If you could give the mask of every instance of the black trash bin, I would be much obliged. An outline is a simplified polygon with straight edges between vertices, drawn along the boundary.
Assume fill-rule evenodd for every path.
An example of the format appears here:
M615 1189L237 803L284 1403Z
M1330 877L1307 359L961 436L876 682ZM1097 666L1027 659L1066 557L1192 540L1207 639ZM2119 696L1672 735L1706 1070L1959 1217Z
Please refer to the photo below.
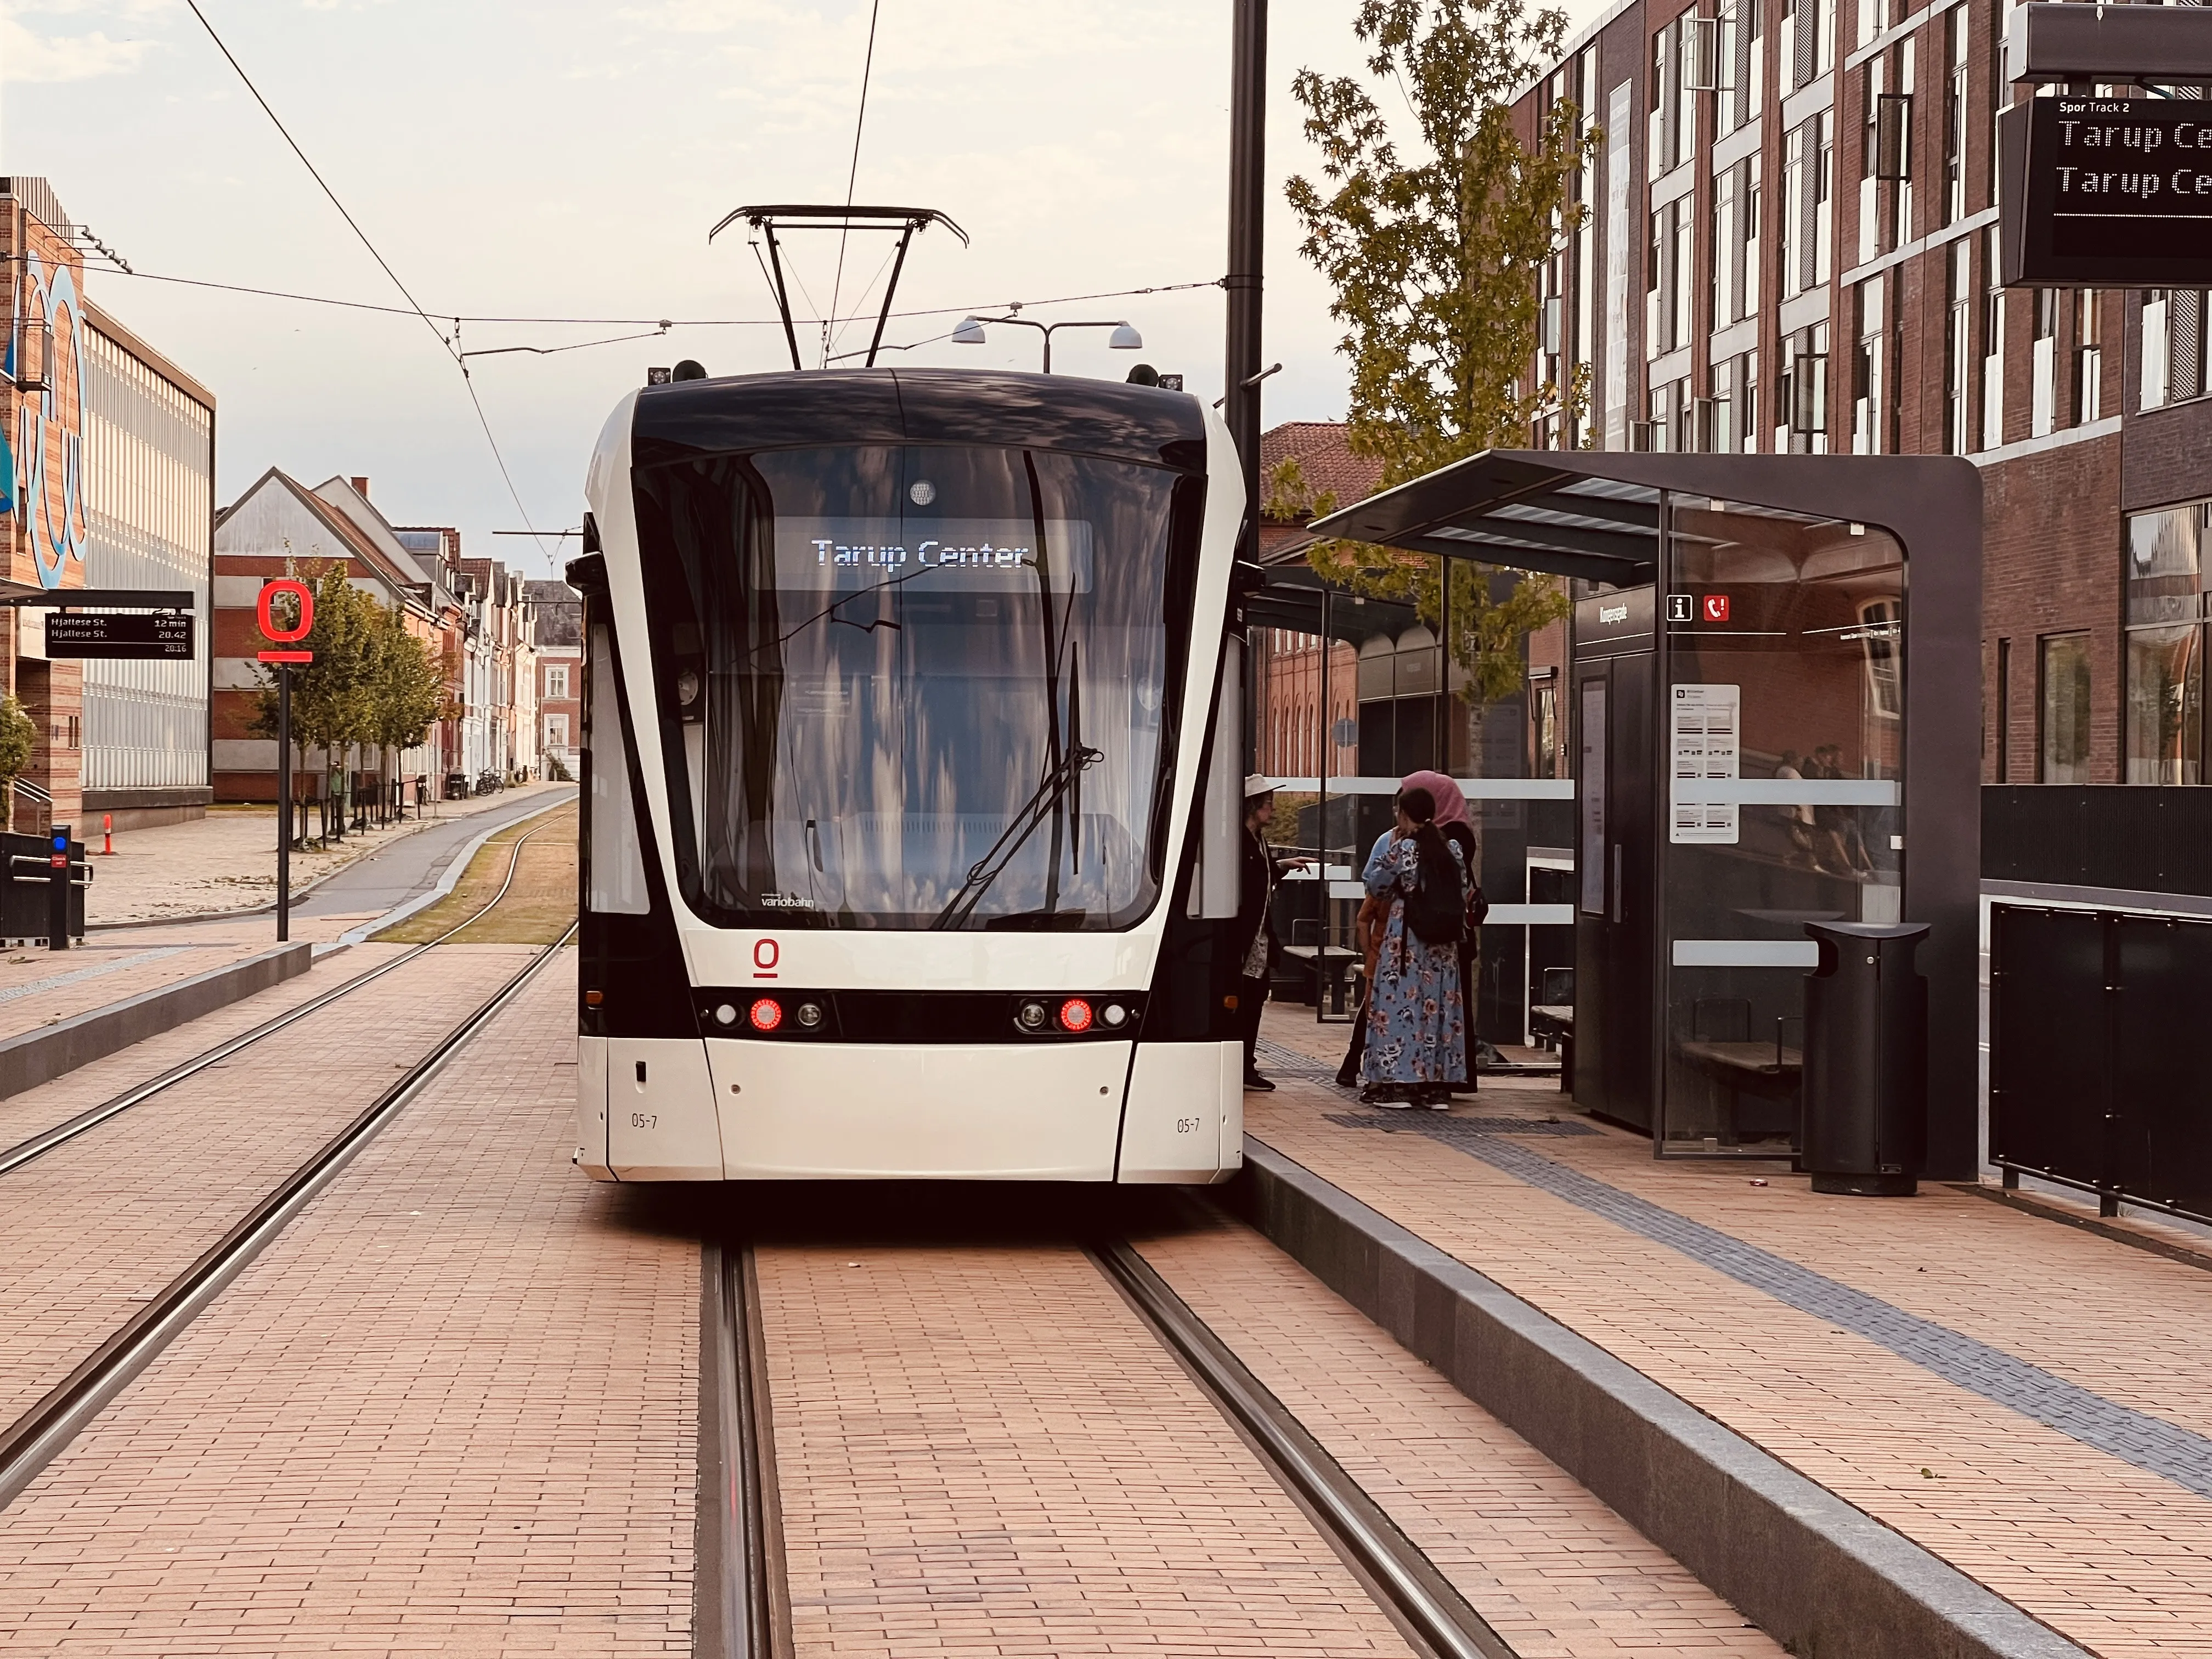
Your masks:
M1928 924L1806 923L1805 931L1819 943L1820 960L1806 985L1801 1164L1816 1192L1862 1195L1912 1195L1923 1164L1927 1108L1927 983L1914 964L1915 951L1929 932Z

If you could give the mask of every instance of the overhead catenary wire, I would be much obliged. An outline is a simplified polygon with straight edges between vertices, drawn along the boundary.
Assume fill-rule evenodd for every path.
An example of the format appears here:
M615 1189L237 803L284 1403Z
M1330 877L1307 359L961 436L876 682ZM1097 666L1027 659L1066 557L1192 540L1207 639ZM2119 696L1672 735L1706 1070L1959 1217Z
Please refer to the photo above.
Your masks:
M293 136L201 9L198 0L185 0L192 14L313 179L424 325L438 338L459 370L471 402L501 477L526 526L532 522L467 369L459 344L460 319L455 319L453 335L448 338L360 225ZM551 555L541 541L538 550L551 568Z
M880 0L872 0L870 21L849 168L845 206L848 217L853 204L871 79ZM823 366L826 368L834 338L834 316L842 295L842 277L850 227L849 222L840 227L838 253L830 316L823 319L822 350Z
M457 324L526 326L603 326L659 328L781 327L781 318L723 318L589 317L538 315L489 315L444 313ZM1223 286L1220 277L1115 290L1010 301L994 301L892 312L894 319L962 315L1000 307L1024 309L1114 298L1135 297ZM234 294L406 317L422 314L408 307L147 271L120 270L110 274ZM864 319L857 313L832 319L840 324ZM7 253L0 258L13 260L20 256Z

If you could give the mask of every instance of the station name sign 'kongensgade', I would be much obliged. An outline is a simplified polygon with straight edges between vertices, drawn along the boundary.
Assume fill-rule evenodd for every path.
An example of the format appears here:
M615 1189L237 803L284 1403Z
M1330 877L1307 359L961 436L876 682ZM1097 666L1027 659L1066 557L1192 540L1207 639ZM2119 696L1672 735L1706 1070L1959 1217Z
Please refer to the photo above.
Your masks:
M2001 149L2004 165L2001 237L2003 281L2008 285L2212 288L2212 100L2056 97L2032 98L2001 113Z

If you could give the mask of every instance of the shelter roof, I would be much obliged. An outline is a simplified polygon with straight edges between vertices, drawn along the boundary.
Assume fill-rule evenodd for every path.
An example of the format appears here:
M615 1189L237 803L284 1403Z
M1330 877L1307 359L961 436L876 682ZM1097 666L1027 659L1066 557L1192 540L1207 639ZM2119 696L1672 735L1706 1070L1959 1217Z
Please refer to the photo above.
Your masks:
M1954 457L1755 456L1493 450L1478 454L1316 520L1312 533L1626 586L1649 584L1656 578L1659 524L1669 493L1732 506L1881 525L1909 546L1941 547L1945 536L1970 536L1978 549L1981 482L1972 464Z

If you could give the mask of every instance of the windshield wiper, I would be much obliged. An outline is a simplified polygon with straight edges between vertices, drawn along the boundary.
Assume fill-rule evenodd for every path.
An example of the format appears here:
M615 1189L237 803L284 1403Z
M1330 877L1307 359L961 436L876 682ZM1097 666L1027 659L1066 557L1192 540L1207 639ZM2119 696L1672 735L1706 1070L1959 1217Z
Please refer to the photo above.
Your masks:
M1018 811L985 856L971 866L962 886L929 925L932 930L956 929L967 921L988 890L1036 829L1056 813L1056 810L1081 773L1103 758L1103 751L1074 742Z

